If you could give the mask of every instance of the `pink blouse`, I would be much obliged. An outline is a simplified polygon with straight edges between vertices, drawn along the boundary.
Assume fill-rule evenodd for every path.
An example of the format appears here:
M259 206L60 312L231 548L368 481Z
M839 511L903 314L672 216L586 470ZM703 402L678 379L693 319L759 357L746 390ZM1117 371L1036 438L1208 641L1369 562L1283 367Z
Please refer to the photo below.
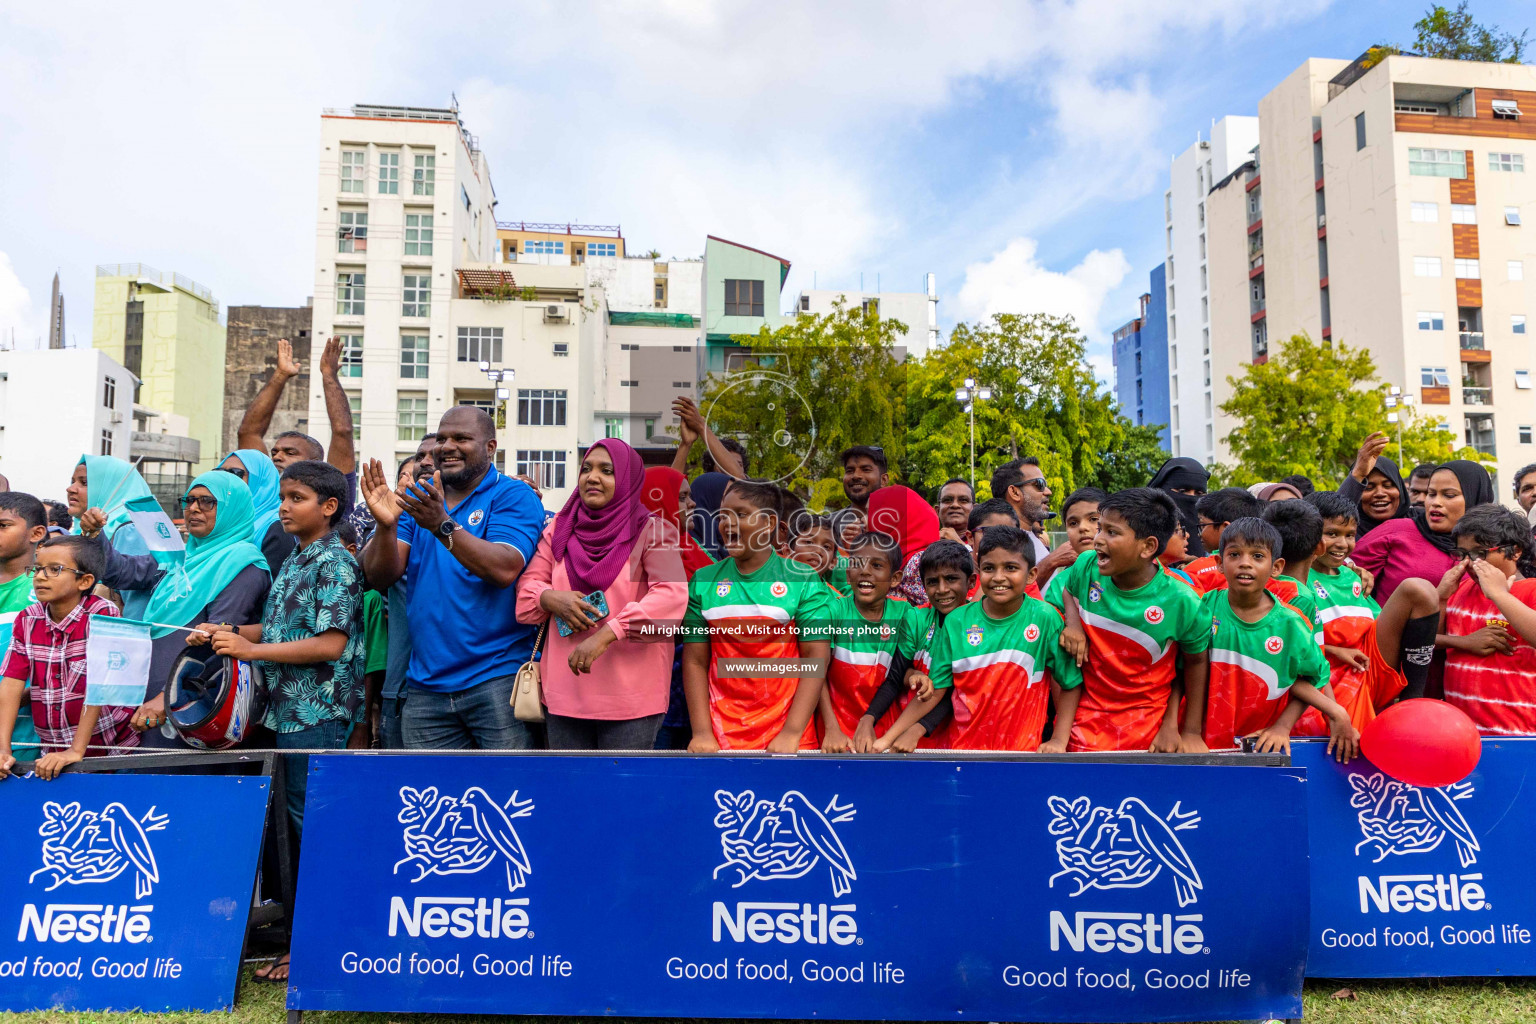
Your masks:
M648 637L642 627L647 623L674 628L684 616L689 590L679 551L679 540L675 526L653 516L637 539L626 566L604 592L610 613L606 620L618 637L582 676L571 672L568 657L592 631L562 637L552 621L544 636L541 675L547 712L573 718L619 721L664 713L668 707L674 646L670 632ZM548 622L552 615L540 607L540 596L547 590L573 590L563 563L554 563L551 552L552 523L543 533L533 558L521 575L516 598L516 619L528 625Z
M1422 536L1411 518L1387 520L1376 527L1359 542L1352 555L1353 561L1376 575L1374 598L1383 606L1404 579L1421 578L1437 587L1445 573L1456 563L1456 559L1437 548Z

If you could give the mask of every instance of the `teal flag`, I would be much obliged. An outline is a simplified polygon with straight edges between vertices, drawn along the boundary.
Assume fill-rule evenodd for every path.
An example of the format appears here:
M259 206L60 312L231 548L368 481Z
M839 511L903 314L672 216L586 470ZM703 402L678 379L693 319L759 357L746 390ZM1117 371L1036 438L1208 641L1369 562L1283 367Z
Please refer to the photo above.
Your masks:
M185 544L181 535L174 523L165 513L156 499L151 496L130 499L124 506L128 519L132 521L148 550L161 562L180 560L185 550Z
M87 682L85 704L91 706L138 706L144 703L147 693L152 644L148 623L111 616L91 615L87 646Z

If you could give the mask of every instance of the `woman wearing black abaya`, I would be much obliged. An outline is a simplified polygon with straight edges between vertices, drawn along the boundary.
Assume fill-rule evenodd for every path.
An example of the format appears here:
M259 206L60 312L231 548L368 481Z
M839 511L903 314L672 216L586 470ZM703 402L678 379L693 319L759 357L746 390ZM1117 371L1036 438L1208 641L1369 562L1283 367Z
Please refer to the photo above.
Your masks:
M1408 491L1396 462L1381 455L1389 443L1386 433L1376 432L1367 437L1362 445L1349 475L1339 486L1338 493L1356 504L1359 514L1356 537L1362 539L1375 528L1392 519L1409 518L1412 510Z
M1178 508L1180 519L1188 536L1186 558L1198 558L1207 554L1201 539L1198 517L1195 510L1196 503L1206 492L1209 480L1209 472L1193 458L1177 457L1166 461L1149 482L1148 487L1165 491L1172 499Z

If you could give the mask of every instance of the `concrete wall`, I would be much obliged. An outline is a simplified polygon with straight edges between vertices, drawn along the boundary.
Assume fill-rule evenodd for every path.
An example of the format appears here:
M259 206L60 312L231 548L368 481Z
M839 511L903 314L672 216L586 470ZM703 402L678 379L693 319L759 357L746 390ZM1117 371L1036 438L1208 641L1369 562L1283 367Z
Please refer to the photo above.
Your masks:
M225 399L222 439L218 453L223 454L238 447L238 426L251 401L275 372L278 340L286 338L292 343L294 355L302 370L298 377L289 381L277 408L266 436L267 442L283 431L294 430L309 433L309 389L311 376L317 369L313 361L324 350L322 345L311 351L311 307L292 307L229 306L227 312Z
M899 320L907 329L898 336L897 345L903 349L906 356L920 359L929 349L933 334L937 328L937 297L921 292L871 292L824 290L806 290L799 293L795 306L795 312L822 315L830 314L840 299L850 309L861 309L866 301L877 301L880 318Z
M105 430L112 438L111 456L128 460L130 451L133 396L132 377L125 368L100 349L34 350L30 351L0 351L0 473L8 477L12 489L62 501L75 465L83 454L102 455L102 435ZM109 377L115 381L115 403L109 408L104 405L105 379Z
M1220 411L1220 405L1231 397L1232 389L1227 378L1240 376L1243 367L1253 361L1253 351L1247 251L1247 194L1244 174L1238 173L1207 195L1209 296L1210 300L1210 350L1202 354L1198 369L1202 381L1209 379L1204 401L1209 403L1208 434L1203 440L1213 462L1231 463L1230 450L1225 440L1233 425L1231 418Z

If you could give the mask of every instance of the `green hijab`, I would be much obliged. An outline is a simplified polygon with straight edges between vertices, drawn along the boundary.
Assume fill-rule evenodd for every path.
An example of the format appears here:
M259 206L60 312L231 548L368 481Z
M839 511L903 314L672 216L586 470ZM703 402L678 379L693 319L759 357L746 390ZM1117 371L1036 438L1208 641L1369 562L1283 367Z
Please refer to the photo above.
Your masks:
M125 506L131 499L152 496L151 490L144 479L128 461L107 456L83 455L77 464L85 464L87 472L87 508L101 508L107 519L104 533L110 539L121 526L129 522Z
M250 491L245 482L231 473L215 470L197 476L186 493L199 486L206 488L218 501L214 530L205 538L188 536L184 561L173 567L155 584L145 615L149 621L177 625L195 625L195 619L246 566L255 565L266 571L266 561L261 551L250 539L254 515ZM151 636L158 638L174 631L164 627L152 627Z

